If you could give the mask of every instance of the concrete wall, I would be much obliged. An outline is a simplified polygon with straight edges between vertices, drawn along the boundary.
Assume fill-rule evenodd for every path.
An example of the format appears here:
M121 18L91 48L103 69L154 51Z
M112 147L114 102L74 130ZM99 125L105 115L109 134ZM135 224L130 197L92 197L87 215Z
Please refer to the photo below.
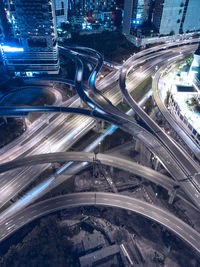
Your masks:
M180 25L183 14L184 6L181 7L181 3L185 4L185 0L165 0L163 10L162 16L161 20L159 33L161 34L165 34L166 35L173 31L175 35L179 33Z
M187 11L184 24L183 25L183 30L184 32L189 31L193 31L200 30L200 0L189 0Z

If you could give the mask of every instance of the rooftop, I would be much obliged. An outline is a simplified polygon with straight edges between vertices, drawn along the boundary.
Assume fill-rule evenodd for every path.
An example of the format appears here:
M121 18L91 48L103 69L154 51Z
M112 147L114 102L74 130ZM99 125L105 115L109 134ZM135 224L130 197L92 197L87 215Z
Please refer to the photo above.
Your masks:
M102 260L110 256L112 256L120 252L119 246L117 245L113 245L101 249L87 255L83 256L79 258L81 267L85 267L94 266L94 264L98 262L98 263Z

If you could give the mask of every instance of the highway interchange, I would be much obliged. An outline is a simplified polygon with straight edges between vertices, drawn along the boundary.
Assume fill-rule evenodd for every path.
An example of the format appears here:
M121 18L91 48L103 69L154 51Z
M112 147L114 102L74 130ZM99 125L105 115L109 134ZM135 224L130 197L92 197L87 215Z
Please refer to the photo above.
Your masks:
M190 136L185 133L184 129L181 128L175 121L173 117L169 112L164 104L161 99L160 96L158 85L159 80L163 72L167 67L168 69L168 63L165 64L165 65L160 68L159 69L156 73L153 80L153 84L152 87L154 98L158 107L160 111L168 122L169 122L170 125L188 146L192 150L196 157L200 160L200 149L194 143L194 142Z
M78 108L80 101L76 98L76 108L72 102L68 110L64 107L44 107L41 111L52 112L56 112L56 108L58 112L62 112L66 109L67 112L85 112L85 115L107 120L108 122L113 123L142 141L160 160L166 168L177 181L181 179L190 177L191 183L182 186L183 189L196 206L199 207L199 198L198 184L193 185L193 181L191 177L197 172L199 172L199 167L186 152L181 151L177 145L159 130L155 130L155 126L148 116L143 114L137 104L129 101L130 106L143 118L151 129L149 132L143 128L137 125L131 117L124 114L114 106L121 101L121 95L118 87L115 86L103 96L98 90L108 86L109 83L106 79L97 90L95 86L95 79L103 63L101 55L89 49L77 48L98 58L98 62L91 74L89 81L90 87L85 89L82 85L83 66L80 57L74 56L77 66L76 78L74 84L80 98L92 109L85 111ZM22 137L20 139L25 146L21 149L20 145L10 147L10 150L1 155L1 163L8 161L8 160L29 155L37 155L57 151L66 151L70 146L70 140L74 142L94 125L94 119L79 117L73 120L78 123L70 123L70 132L68 123L68 129L63 126L60 130L60 136L56 131L56 138L50 137L35 149L31 149L41 140L41 136L31 141L24 141ZM125 63L122 69L120 81L121 89L126 89L121 86L126 82L121 82L121 78L125 79L128 70L137 66L143 64L142 70L144 74L142 78L136 75L137 71L134 72L134 78L129 84L134 83L135 86L148 75L152 75L155 71L155 66L162 62L168 58L180 55L180 50L185 53L190 53L195 49L193 45L187 46L183 47L173 48L173 52L169 55L167 48L157 52L155 48L149 50L145 50L135 55ZM26 169L12 171L8 182L6 173L1 178L0 187L2 192L1 197L1 206L18 193L29 182L27 176L31 176L33 181L37 174L49 166L47 165L32 169L26 166ZM156 215L147 216L147 214L142 214L163 224L193 246L199 253L199 248L192 239L191 237L184 237L166 222L164 224L161 212ZM38 107L27 108L11 107L12 112L23 112L38 111ZM119 77L120 73L118 71L110 81L110 84ZM9 234L14 231L15 226L11 227L10 226L6 228ZM62 121L65 119L63 114L54 120L59 124L56 120ZM1 114L5 114L5 106L0 109ZM59 82L70 83L69 81L57 79ZM43 128L44 132L48 135L49 131ZM56 125L50 125L52 131ZM48 141L51 145L51 150L49 151ZM4 228L3 236L7 236ZM66 129L64 137L60 138ZM58 140L63 140L60 146ZM108 205L114 206L111 201ZM23 224L30 220L26 219ZM168 144L170 144L170 152ZM60 209L60 205L56 208ZM114 197L110 196L111 200ZM77 138L73 139L75 135ZM14 214L11 216L18 216ZM50 80L56 80L51 78ZM137 201L133 199L133 202Z
M53 212L58 211L63 209L90 206L103 206L119 208L132 211L147 217L161 224L169 229L195 249L196 252L200 253L200 234L191 227L175 216L161 208L158 207L139 200L135 198L117 194L100 192L87 192L85 193L77 193L60 196L42 201L38 203L32 205L23 210L11 217L5 222L0 223L0 241L4 240L8 236L12 233L19 229L26 224L37 218Z

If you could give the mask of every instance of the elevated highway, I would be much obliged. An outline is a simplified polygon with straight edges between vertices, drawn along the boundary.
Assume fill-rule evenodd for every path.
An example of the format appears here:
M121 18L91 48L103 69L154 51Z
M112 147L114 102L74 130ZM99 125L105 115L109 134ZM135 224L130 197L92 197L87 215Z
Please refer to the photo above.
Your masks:
M22 210L18 213L13 216L9 217L8 221L0 222L0 241L2 241L22 227L32 221L38 218L51 213L65 209L77 208L79 207L96 206L113 207L127 210L132 211L148 218L162 225L172 232L188 244L199 254L200 252L200 234L194 229L175 216L170 213L162 208L155 206L137 199L122 195L115 194L111 193L97 192L87 192L85 193L77 193L60 196L42 201L28 207Z
M198 181L194 179L195 174L199 172L200 168L187 153L174 143L174 141L167 136L153 120L139 107L132 97L128 91L126 87L126 76L129 71L132 68L130 64L125 64L121 70L120 79L120 87L123 95L126 100L136 113L146 124L153 132L159 139L168 153L173 158L170 163L175 162L184 174L185 179L190 181L189 183L181 185L185 191L193 200L199 206L200 204L198 199L200 195L200 187ZM173 177L179 182L181 176L178 177L177 173L173 172L173 173L170 172ZM176 58L182 57L185 55L177 55ZM160 153L158 156L160 157ZM154 68L154 66L151 67ZM189 52L184 52L187 53Z
M137 175L150 181L151 182L156 184L164 188L168 191L169 195L175 190L177 190L177 197L178 197L185 201L194 208L195 208L189 200L183 191L179 188L180 186L172 179L167 176L160 173L150 168L141 165L130 160L108 154L102 154L100 153L96 154L88 152L59 152L55 153L51 153L31 156L20 159L16 159L12 161L0 164L0 173L4 173L13 169L18 168L25 166L30 166L40 164L52 163L72 161L77 162L88 162L92 163L99 160L102 164L124 170ZM70 169L67 173L67 175L71 175L75 174L73 168L71 174Z
M171 126L185 143L190 147L192 151L199 160L200 160L200 151L199 147L195 144L191 137L186 134L184 130L181 126L179 126L162 101L160 97L158 85L159 80L165 68L169 67L169 63L168 63L163 66L155 73L152 86L153 94L155 100L158 107L160 111L164 117L168 122Z
M93 115L97 114L100 115L99 117L112 123L118 125L122 129L132 134L136 137L140 139L150 150L158 156L160 160L170 173L174 177L178 180L182 179L186 179L193 175L196 171L195 167L187 159L183 158L191 169L189 174L185 172L185 168L181 167L181 163L177 163L177 156L174 161L174 153L168 153L168 147L163 146L162 141L157 140L156 138L144 129L136 124L132 119L132 118L124 114L114 107L110 101L106 99L101 93L98 93L98 91L95 87L95 79L97 74L101 67L103 61L100 54L95 51L91 51L90 49L86 49L87 52L91 52L94 56L95 52L97 54L98 62L91 75L89 79L90 86L90 90L84 91L82 84L83 66L80 58L76 59L77 65L77 69L75 82L75 86L78 93L82 100L93 109ZM197 205L199 205L198 196L197 190L199 190L198 185L195 184L193 189L188 192L188 185L186 191ZM179 156L181 153L179 150ZM160 60L163 61L162 57ZM59 79L60 82L62 79ZM52 109L53 112L53 106Z
M159 142L155 141L154 137L136 124L130 124L124 121L123 122L123 126L117 117L117 122L119 123L121 128L133 134L138 138L154 153L158 155L163 155L159 158L172 174L177 172L178 167L171 161L169 161L168 154L165 155L165 151ZM6 185L6 187L1 194L2 203L5 203L5 196L8 200L8 192L10 193L14 189L16 195L20 188L23 188L27 182L25 182L25 177L28 177L30 170L27 172L20 172L18 176L19 176L20 183L18 182L16 186L12 185ZM137 55L133 56L130 61L133 63L135 58L143 57L147 54L152 54L153 57L155 57L154 53L157 48L154 48L147 51L143 51ZM34 153L38 153L37 154L46 152L47 150L48 143L44 142L45 147L44 147L39 150L35 150ZM49 142L55 142L61 139L61 130L58 137L59 138L54 137L53 139L49 138ZM67 135L66 139L74 141L74 137L70 137L72 134L72 132L69 132L69 139ZM178 177L184 177L184 173L179 170ZM16 182L17 180L17 176L16 173L13 177ZM116 89L112 94L114 100L115 94ZM80 124L83 120L81 117L79 120ZM66 131L69 129L70 125L67 125ZM36 139L30 141L32 145ZM77 127L77 124L73 124L72 127ZM33 176L33 174L30 176L33 177L36 175L36 170ZM19 147L19 151L21 151L23 147ZM13 153L13 156L11 158L15 157L16 153ZM92 77L96 78L96 74ZM108 103L107 101L106 107L108 107ZM109 122L113 123L113 119ZM89 127L91 127L91 123L89 123ZM78 129L79 132L83 130ZM63 134L64 130L61 129ZM124 116L123 112L121 116ZM130 120L132 118L126 118ZM102 87L104 85L102 82ZM164 47L160 48L163 49ZM94 112L95 114L95 109ZM115 122L116 124L116 119Z
M166 190L170 191L174 189L177 185L175 181L166 176L150 168L141 165L130 160L124 159L119 157L106 154L102 154L100 153L96 154L88 152L58 152L56 153L52 153L37 155L30 156L23 158L0 164L0 173L1 173L25 166L30 166L40 164L62 162L72 161L76 162L92 162L99 161L103 164L106 165L125 170L142 177L165 188Z

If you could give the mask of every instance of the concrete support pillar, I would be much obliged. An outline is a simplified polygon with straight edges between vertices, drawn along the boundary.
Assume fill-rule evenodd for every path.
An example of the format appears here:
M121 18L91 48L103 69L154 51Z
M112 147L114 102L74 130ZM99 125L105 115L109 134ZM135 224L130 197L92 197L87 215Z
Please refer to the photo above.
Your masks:
M122 103L125 104L127 103L125 98L126 97L122 96Z
M8 123L7 118L8 117L3 117L3 121L4 120L6 124Z
M111 176L112 178L114 174L114 170L113 166L110 166L110 170Z
M28 118L29 117L25 117L25 121L24 122L27 127L31 125L31 123Z
M101 129L104 130L105 128L105 121L103 119L101 122Z
M173 189L170 194L168 202L169 204L173 204L174 199L176 195L176 189Z
M155 160L155 167L154 167L156 171L159 169L160 165L160 163L158 159L156 157Z
M80 107L83 108L84 108L84 104L85 104L80 98Z
M146 160L147 166L150 166L148 167L152 168L151 158L151 154L149 150L146 148L145 149Z
M135 145L135 151L140 152L140 142L137 138L136 140Z
M146 149L143 144L140 143L140 163L143 165L145 163L146 159L145 155Z
M100 132L104 130L104 128L105 124L103 120L98 120L97 118L96 123L94 129L96 132Z
M145 164L147 166L151 167L151 154L148 150L143 144L142 142L136 139L135 146L135 152L136 150L139 154L139 159L141 164Z
M72 91L74 90L74 87L71 85L69 85L69 90Z

